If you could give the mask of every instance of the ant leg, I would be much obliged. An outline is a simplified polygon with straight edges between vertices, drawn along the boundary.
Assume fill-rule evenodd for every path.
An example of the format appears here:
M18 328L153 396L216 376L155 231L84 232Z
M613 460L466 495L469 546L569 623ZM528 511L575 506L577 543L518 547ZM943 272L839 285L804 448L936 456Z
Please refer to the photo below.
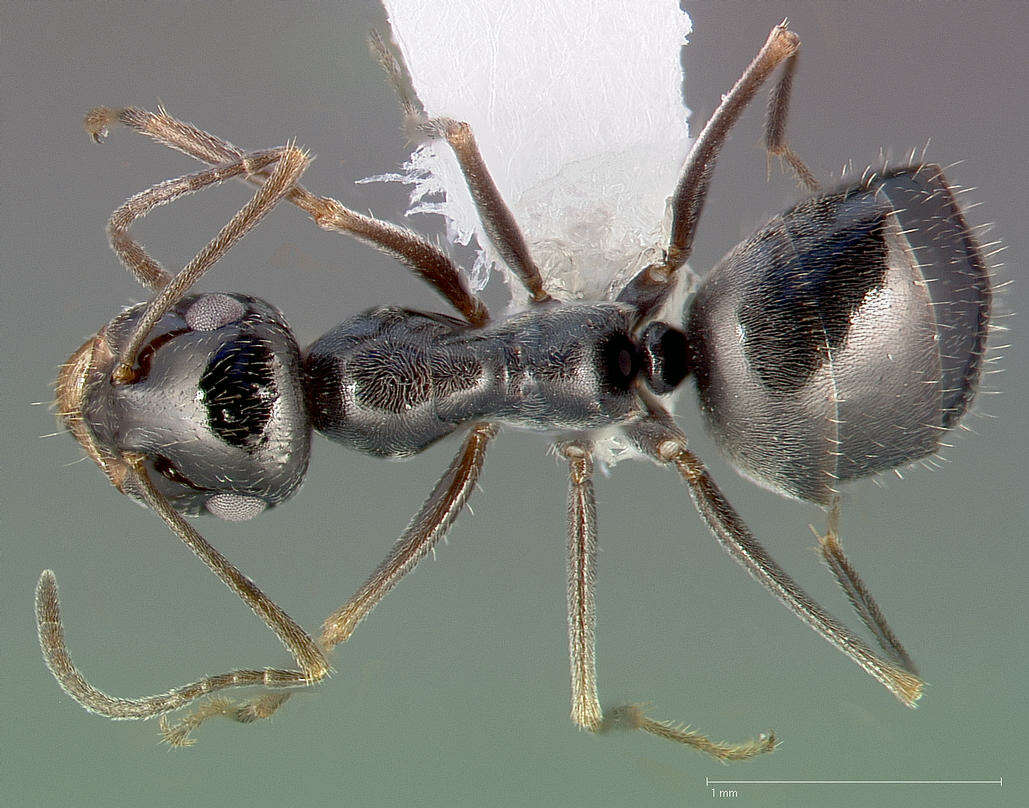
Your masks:
M488 442L497 434L497 427L490 423L476 423L472 428L461 449L395 545L390 555L347 602L324 621L318 644L327 651L348 639L359 623L382 599L443 537L464 506L481 472Z
M917 675L918 670L886 621L878 605L855 569L845 555L839 540L839 499L834 499L829 511L825 536L821 535L811 528L819 542L820 554L860 618L875 637L882 650L895 662L912 674Z
M323 229L348 234L403 263L408 269L431 285L445 299L474 327L485 325L491 318L484 303L468 290L462 275L451 259L438 247L411 231L388 222L359 214L347 208L335 199L310 195L302 187L294 190L291 200L311 215L315 222Z
M794 74L795 74L799 52L795 52L785 60L779 80L770 94L766 115L765 128L765 147L768 158L768 171L770 175L772 156L782 159L791 167L800 183L812 192L817 192L822 188L813 174L789 146L786 141L785 130Z
M317 683L329 673L330 668L323 654L308 635L280 608L185 521L153 485L140 457L125 457L141 496L175 534L231 589L248 605L277 636L294 658L299 670L239 670L207 677L157 696L129 699L112 697L90 685L75 666L65 644L55 577L48 569L42 573L36 590L36 612L40 643L46 663L62 688L86 710L116 719L146 719L182 708L204 696L228 688L258 686L275 689L305 687ZM241 722L249 722L271 714L289 695L269 694L264 699L238 706L224 699L213 700L175 727L162 723L165 739L173 745L189 745L188 732L213 715L225 715Z
M110 127L119 123L165 146L181 152L202 162L214 165L231 162L243 157L244 151L230 143L171 116L163 106L158 106L157 114L135 107L119 108L100 106L89 109L84 119L83 127L92 140L98 144L107 139Z
M670 274L686 261L692 249L693 241L715 163L729 132L761 85L780 63L797 52L800 42L796 34L788 30L785 22L773 28L766 43L716 110L698 137L688 157L673 196L673 214L672 231L665 265Z
M468 291L458 269L444 252L412 231L350 210L333 198L316 196L297 183L285 198L309 215L323 229L349 235L398 260L433 287L473 326L480 326L489 321L489 314L484 304ZM155 113L137 108L115 109L99 106L88 113L85 120L86 131L97 142L106 135L110 126L118 122L164 145L184 153L200 161L215 165L239 159L243 153L235 146L189 124L172 117L162 107ZM244 178L258 185L268 172L263 169Z
M298 624L200 535L172 506L152 483L143 464L144 458L128 458L137 476L143 498L168 526L208 567L227 586L273 631L293 657L303 678L300 684L306 686L318 683L328 675L331 669L322 651ZM161 727L165 740L172 745L189 745L187 734L213 715L224 715L242 723L248 723L270 716L289 698L290 693L266 693L238 704L228 700L214 699L172 726L162 720Z
M568 523L568 577L567 600L572 699L571 704L571 718L577 726L596 732L602 725L602 713L597 693L595 662L595 592L597 549L597 534L595 496L592 482L593 460L589 445L578 441L558 444L558 450L569 464Z
M604 717L598 700L595 667L595 591L597 535L595 497L592 483L593 461L589 445L576 441L558 444L558 450L569 462L569 488L568 511L569 526L568 585L568 617L572 696L571 719L580 727L597 733L619 727L641 730L672 741L690 746L722 761L743 760L774 750L777 741L772 733L738 744L718 743L697 732L646 716L640 706L632 705L618 707Z
M646 267L627 283L617 300L634 305L640 320L663 303L674 287L675 273L687 260L691 252L698 223L717 158L729 132L760 87L777 66L797 52L801 41L784 22L773 28L763 47L722 101L697 138L688 156L672 197L672 223L670 240L664 259ZM789 81L784 98L788 101Z
M418 129L435 138L443 138L448 142L458 160L487 236L505 263L518 277L529 293L531 301L536 304L554 301L543 285L540 270L534 262L524 237L512 213L498 190L480 153L469 124L447 118L423 119Z
M674 466L686 484L696 507L715 537L732 557L786 606L792 613L890 690L905 706L914 707L921 694L924 682L917 676L878 656L861 640L818 605L772 558L752 534L734 509L721 493L700 459L687 449L685 436L674 423L666 410L652 397L646 396L650 417L633 425L626 432L641 451L659 462Z
M279 607L210 544L177 512L153 484L146 471L143 457L126 457L135 474L143 499L161 518L166 524L220 580L241 598L252 610L278 637L284 646L292 655L309 682L318 682L328 674L329 666L323 654L307 634Z
M540 271L533 260L525 239L513 215L496 186L482 157L469 125L449 118L429 118L417 108L407 91L403 79L404 69L396 55L389 50L379 34L374 31L370 37L371 48L399 99L407 126L418 133L434 139L446 139L458 161L482 223L490 241L507 266L516 274L529 293L532 302L538 304L554 300L544 288Z
M130 236L129 228L136 219L145 216L154 208L171 202L180 197L240 175L260 170L281 158L281 149L243 155L215 168L162 182L131 197L111 214L107 227L110 246L122 263L136 278L140 284L157 292L172 279L172 275L163 269L157 261L149 256L141 245Z
M152 329L163 316L232 246L246 235L278 202L291 188L310 162L309 155L292 145L279 149L244 157L232 163L194 175L200 182L199 186L191 188L187 177L184 186L168 190L163 183L128 201L128 222L157 205L204 186L247 172L252 160L257 167L264 167L274 160L275 169L246 205L240 209L213 239L173 278L164 278L159 291L148 303L130 339L120 354L111 379L122 384L134 379L133 364L142 345ZM138 271L130 265L139 277L150 271L141 267ZM134 212L132 207L135 201L142 213ZM180 181L172 180L172 187Z
M129 699L110 696L89 683L74 664L66 645L61 618L56 578L51 570L44 570L37 584L35 606L39 639L45 662L62 689L87 711L113 719L146 719L180 709L209 694L227 688L254 686L269 688L303 687L311 684L302 671L273 669L253 670L237 670L214 676L209 676L159 695ZM214 699L209 703L225 707L219 713L243 722L251 721L228 700ZM170 745L187 746L194 742L186 733L176 733L162 724L162 731ZM280 694L284 700L289 694Z

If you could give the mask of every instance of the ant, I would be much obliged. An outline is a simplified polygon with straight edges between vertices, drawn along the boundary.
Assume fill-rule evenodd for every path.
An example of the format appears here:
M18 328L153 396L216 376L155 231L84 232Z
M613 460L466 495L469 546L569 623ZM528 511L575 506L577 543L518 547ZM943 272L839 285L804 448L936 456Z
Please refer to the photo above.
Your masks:
M785 124L800 41L784 22L777 26L696 139L671 199L671 235L661 258L641 269L610 300L558 301L547 291L523 235L489 175L468 124L421 114L403 88L401 63L374 34L372 46L401 100L407 121L425 137L444 139L455 152L491 243L529 293L528 310L495 320L444 252L409 230L353 212L334 199L314 195L298 183L311 158L295 145L248 153L163 111L96 108L86 116L86 129L98 142L116 122L210 165L203 171L158 183L117 208L107 226L112 249L153 297L120 313L70 357L56 380L59 418L120 491L147 505L278 636L297 667L230 671L145 698L113 698L89 684L71 661L63 636L55 575L45 569L36 588L37 622L45 661L63 689L88 710L115 719L161 718L165 741L190 745L190 732L215 714L246 723L272 715L296 688L311 687L331 673L327 655L442 538L467 502L500 424L549 433L568 466L568 611L573 722L593 732L620 724L694 747L722 760L744 760L776 748L773 732L739 743L719 743L628 706L602 713L598 698L594 656L596 540L593 444L605 431L618 430L639 454L676 470L717 541L793 613L911 707L924 683L840 545L836 531L838 485L931 456L969 407L979 382L990 317L991 289L983 257L938 166L918 163L862 177L860 181L826 193L786 142ZM312 429L369 455L409 457L455 431L463 433L460 449L391 552L353 597L326 619L316 642L183 518L206 511L229 521L247 520L293 495L306 473ZM301 352L283 316L267 302L238 293L189 293L194 284L283 199L302 209L323 229L351 235L396 258L434 287L460 317L382 306L350 318ZM703 279L679 325L657 319L689 257L716 158L730 130L765 80L781 66L769 103L764 137L768 152L783 159L812 194L736 247ZM884 652L880 656L819 606L765 551L721 492L661 402L691 376L708 428L737 469L761 485L829 509L829 528L819 542L823 559ZM154 208L232 178L258 185L253 197L178 274L166 272L129 234L131 224ZM227 688L261 687L249 701L211 697L174 725L165 715Z

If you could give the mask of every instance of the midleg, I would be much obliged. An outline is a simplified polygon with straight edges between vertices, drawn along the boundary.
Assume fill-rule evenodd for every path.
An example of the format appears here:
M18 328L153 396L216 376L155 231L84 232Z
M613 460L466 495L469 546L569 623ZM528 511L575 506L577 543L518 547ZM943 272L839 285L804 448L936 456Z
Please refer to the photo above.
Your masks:
M514 217L499 191L480 152L469 124L447 118L428 118L415 104L407 92L403 79L403 68L396 55L390 51L377 33L373 33L370 42L373 52L386 73L403 109L406 125L415 132L433 139L445 139L453 150L460 166L483 226L491 242L505 263L518 277L527 290L533 303L543 303L554 299L544 290L541 274L532 257L526 241Z
M327 651L349 638L359 623L406 574L442 539L466 503L481 471L488 443L496 435L497 427L489 423L478 423L473 425L460 450L423 505L395 544L391 553L351 598L325 620L319 640L321 647Z

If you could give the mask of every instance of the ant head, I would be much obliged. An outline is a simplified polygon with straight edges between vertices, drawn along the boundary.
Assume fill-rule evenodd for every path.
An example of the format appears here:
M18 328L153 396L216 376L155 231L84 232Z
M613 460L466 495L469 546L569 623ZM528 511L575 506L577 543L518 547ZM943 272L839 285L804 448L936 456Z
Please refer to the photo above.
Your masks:
M307 467L311 429L299 383L300 352L280 313L265 302L241 295L212 294L186 296L157 323L140 351L131 382L117 382L111 377L121 351L146 307L142 304L123 311L75 353L61 369L57 382L58 417L121 492L142 500L135 475L127 473L134 458L144 458L149 477L177 511L190 515L206 511L232 521L250 518L294 493Z
M107 325L98 334L85 342L61 367L55 384L56 392L55 405L59 422L68 430L119 491L126 493L125 483L129 468L124 459L97 440L83 416L83 408L90 380L95 380L98 368L113 368L117 356L106 339Z

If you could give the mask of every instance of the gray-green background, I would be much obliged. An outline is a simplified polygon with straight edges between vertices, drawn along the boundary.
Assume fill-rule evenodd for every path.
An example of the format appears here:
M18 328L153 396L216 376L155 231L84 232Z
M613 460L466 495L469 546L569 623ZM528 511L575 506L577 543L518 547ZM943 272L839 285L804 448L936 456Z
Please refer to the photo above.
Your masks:
M1026 329L1024 315L1009 317L1006 357L978 404L942 468L852 489L843 514L846 545L930 683L921 708L911 712L787 613L725 556L703 529L677 479L662 469L628 462L597 484L600 511L599 676L605 703L650 700L656 713L732 739L773 726L784 741L776 755L730 768L642 735L590 738L570 724L564 605L565 478L540 437L506 432L491 451L479 491L444 547L388 599L333 658L339 673L316 692L295 698L273 722L247 728L213 721L189 752L159 747L154 722L116 724L86 714L59 690L39 660L31 609L34 580L45 566L59 575L72 651L92 681L117 695L156 692L208 671L285 662L275 638L148 513L118 495L67 436L39 437L56 429L47 406L57 365L121 306L144 296L109 252L102 228L111 210L134 191L196 168L190 160L120 130L98 147L81 133L80 117L92 104L157 104L248 147L273 146L295 137L319 156L304 180L309 187L396 221L406 204L402 188L352 185L355 179L392 169L406 154L394 101L365 50L364 35L383 18L373 3L4 3L0 20L2 99L3 544L0 559L0 790L7 805L564 805L695 804L713 800L703 779L1004 779L1004 785L739 785L737 803L760 805L1025 805L1026 661ZM787 14L805 42L791 124L793 145L821 176L924 146L982 204L969 215L1008 244L1000 311L1026 312L1026 6L1022 3L799 3L690 3L696 31L685 56L695 127L702 123L776 22ZM203 520L206 535L310 630L355 589L384 554L450 457L450 441L405 464L377 462L317 438L308 482L294 500L244 527ZM345 316L382 302L437 308L435 296L390 262L283 209L271 216L202 286L252 292L281 306L305 345ZM758 109L741 123L718 166L692 264L701 273L761 221L796 198L789 179L765 181ZM681 422L733 501L779 561L832 611L854 622L811 548L819 512L759 490L729 471L703 436L687 390ZM244 200L243 188L233 184L154 213L138 231L168 266L180 266Z

